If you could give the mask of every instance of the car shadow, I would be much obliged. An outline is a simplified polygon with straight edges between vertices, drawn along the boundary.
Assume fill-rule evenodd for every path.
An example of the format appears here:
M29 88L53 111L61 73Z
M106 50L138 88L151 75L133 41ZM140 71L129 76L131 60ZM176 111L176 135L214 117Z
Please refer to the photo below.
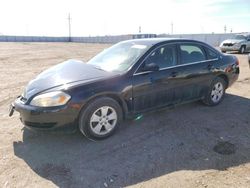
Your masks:
M79 131L73 134L51 133L35 133L24 129L23 134L23 142L13 142L15 155L25 161L35 173L44 178L51 181L56 185L60 187L121 187L132 185L171 173L182 170L189 170L196 171L213 169L222 170L250 162L250 118L249 114L250 110L250 99L234 95L227 94L223 102L219 105L215 107L208 107L195 103L179 106L172 110L164 110L148 114L144 114L139 120L128 121L124 122L118 132L108 139L96 142L90 141L81 135Z

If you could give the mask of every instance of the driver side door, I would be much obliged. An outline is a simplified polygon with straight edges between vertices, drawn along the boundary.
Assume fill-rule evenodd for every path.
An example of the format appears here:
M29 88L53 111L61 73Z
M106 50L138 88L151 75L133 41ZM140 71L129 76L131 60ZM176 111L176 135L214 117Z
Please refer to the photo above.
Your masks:
M133 76L133 104L135 113L146 111L156 108L163 107L168 105L172 105L174 102L174 94L176 77L175 66L177 63L176 48L176 44L166 44L166 45L158 47L149 54L140 66ZM159 69L153 71L145 69L146 65L151 65L156 64Z

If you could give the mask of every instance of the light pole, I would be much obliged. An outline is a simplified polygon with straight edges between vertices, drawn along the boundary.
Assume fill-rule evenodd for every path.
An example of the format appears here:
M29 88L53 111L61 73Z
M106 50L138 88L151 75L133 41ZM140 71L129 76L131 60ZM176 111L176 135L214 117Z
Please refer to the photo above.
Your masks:
M68 26L69 32L68 30L69 34L69 38L68 41L71 42L71 17L69 12L68 19Z

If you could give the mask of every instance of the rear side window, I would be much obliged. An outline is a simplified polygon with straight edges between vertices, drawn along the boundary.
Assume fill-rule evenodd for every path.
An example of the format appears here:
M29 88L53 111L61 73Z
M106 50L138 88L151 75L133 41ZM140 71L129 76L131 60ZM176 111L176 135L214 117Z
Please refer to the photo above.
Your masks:
M186 64L196 62L202 61L206 60L206 57L202 49L198 46L190 44L180 45L180 48L181 64Z
M208 60L213 59L219 58L218 57L217 53L216 53L210 49L208 48L206 48L207 56Z

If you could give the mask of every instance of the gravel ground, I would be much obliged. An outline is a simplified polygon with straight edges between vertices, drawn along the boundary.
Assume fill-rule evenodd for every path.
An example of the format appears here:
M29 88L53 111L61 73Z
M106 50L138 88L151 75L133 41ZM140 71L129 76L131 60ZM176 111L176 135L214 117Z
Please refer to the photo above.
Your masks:
M19 120L17 112L10 119L7 115L9 103L21 93L25 85L40 72L53 65L71 58L86 60L109 45L66 43L0 43L0 122L0 187L111 187L124 187L128 186L135 187L202 187L230 187L245 188L250 187L250 71L247 61L247 55L235 55L239 58L241 71L239 80L229 89L223 102L215 107L207 107L198 102L179 106L174 109L145 114L142 119L125 121L120 129L115 135L104 141L92 142L84 138L78 131L72 134L63 132L47 133L32 132L25 129Z

